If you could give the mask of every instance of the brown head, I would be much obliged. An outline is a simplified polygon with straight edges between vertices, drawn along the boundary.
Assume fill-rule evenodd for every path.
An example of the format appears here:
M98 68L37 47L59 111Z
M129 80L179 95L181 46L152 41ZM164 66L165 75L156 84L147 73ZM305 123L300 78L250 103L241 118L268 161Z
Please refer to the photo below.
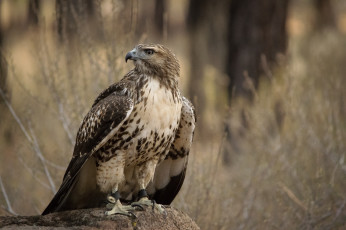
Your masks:
M163 77L175 78L179 77L180 66L176 57L169 49L161 45L157 44L138 44L134 49L127 53L125 59L126 63L128 59L133 60L136 70L141 73L150 75L154 75L158 77Z

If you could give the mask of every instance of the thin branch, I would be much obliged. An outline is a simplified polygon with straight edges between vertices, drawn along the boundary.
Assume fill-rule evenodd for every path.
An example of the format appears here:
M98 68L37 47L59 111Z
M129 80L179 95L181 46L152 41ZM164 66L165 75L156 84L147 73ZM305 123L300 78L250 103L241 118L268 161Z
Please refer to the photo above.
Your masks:
M214 188L215 178L217 178L217 172L219 168L219 163L222 161L220 161L222 153L223 146L226 139L226 133L224 133L221 139L221 140L217 154L216 160L215 160L214 164L211 165L210 174L211 175L210 180L212 180L208 183L209 185L206 190L206 196L209 201L210 198L210 194L212 189Z
M245 79L244 83L244 87L250 91L254 96L257 101L259 97L259 95L258 97L257 91L252 78L249 76L248 71L244 71L243 74L244 79Z
M46 84L47 84L50 90L52 96L57 105L58 113L58 117L67 136L71 144L74 145L74 140L73 135L70 130L69 128L70 124L69 120L66 115L63 103L60 98L56 84L54 80L54 75L53 73L48 73L48 71L53 72L48 68L41 68L41 72ZM44 38L42 38L43 43L42 44L42 52L45 52L45 58L40 57L43 63L47 62L46 66L49 66L49 63L52 63L48 50L48 48ZM52 66L56 68L56 64Z
M56 188L52 178L50 174L46 164L45 159L41 151L36 138L30 126L31 136L28 132L24 126L22 122L14 110L12 106L7 99L2 89L0 87L0 94L11 113L14 118L27 139L30 143L33 149L37 156L40 160L43 166L46 175L50 184L53 193L56 193Z
M46 163L54 168L58 169L59 170L65 171L66 169L66 167L61 166L50 161L46 159L45 160Z
M293 201L300 207L305 211L307 212L308 210L308 208L304 205L302 201L300 201L292 191L286 186L282 183L279 183L279 185L282 189L288 196L292 201Z
M33 141L32 139L26 130L23 124L20 119L15 112L12 106L7 99L5 94L3 90L0 87L0 94L6 105L14 118L22 131L23 132L25 136L32 145Z
M58 112L48 106L49 103L34 95L23 85L22 81L19 80L16 73L14 68L13 67L13 65L11 65L13 69L12 69L13 74L14 78L14 79L19 86L23 91L26 94L31 98L33 99L33 101L37 103L37 105L44 107L45 109L50 111L53 115L59 117L59 118L61 122L60 115L60 111L58 111ZM65 129L65 126L62 127Z
M44 169L45 175L46 175L53 193L56 193L56 187L53 179L52 178L47 166L45 159L39 147L36 137L32 128L29 122L29 127L31 134L32 138L33 137L35 152L37 156L41 162Z
M269 67L267 60L266 55L262 54L260 56L261 66L264 72L266 77L268 77L268 79L272 81L273 79L273 75Z
M66 115L63 104L62 103L60 100L56 99L56 101L58 104L59 115L59 120L60 120L65 131L71 144L74 145L74 138L71 132L69 127L71 123ZM56 97L58 97L57 95Z
M337 211L333 221L337 221L336 220L340 215L341 214L343 209L344 209L346 202L346 200L343 200L342 204L340 206Z
M22 164L27 171L32 175L35 180L45 188L47 189L51 189L49 185L42 181L41 179L37 177L33 171L25 162L19 155L18 158L18 159L21 164L22 162Z
M18 215L12 208L11 204L6 191L2 181L1 175L0 177L0 184L1 190L5 199L7 205L7 209L6 210L12 214L17 215Z

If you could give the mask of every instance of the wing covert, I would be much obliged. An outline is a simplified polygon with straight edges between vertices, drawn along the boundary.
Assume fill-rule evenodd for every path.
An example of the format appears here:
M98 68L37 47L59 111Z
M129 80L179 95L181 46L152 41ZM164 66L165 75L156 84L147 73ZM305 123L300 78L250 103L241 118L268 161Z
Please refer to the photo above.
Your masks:
M77 134L75 147L72 158L65 173L62 184L52 200L42 214L47 214L55 211L59 211L70 192L75 184L77 175L85 163L93 153L103 146L118 130L123 123L128 118L132 111L133 107L133 100L127 88L114 84L102 93L100 95L96 100L90 111L88 113L83 120Z

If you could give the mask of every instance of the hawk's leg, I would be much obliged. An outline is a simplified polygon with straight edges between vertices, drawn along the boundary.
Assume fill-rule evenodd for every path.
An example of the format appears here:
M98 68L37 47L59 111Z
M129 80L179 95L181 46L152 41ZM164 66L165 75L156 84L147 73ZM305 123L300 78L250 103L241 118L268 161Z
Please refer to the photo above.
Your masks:
M138 201L131 204L131 206L135 207L139 207L143 210L147 207L151 206L152 208L157 210L161 213L165 213L165 211L162 205L158 204L153 200L149 200L148 197L147 193L145 189L149 183L153 178L158 159L154 159L154 160L149 161L142 165L137 168L135 172L138 179L139 187L140 189L138 193Z
M129 205L122 205L120 201L120 195L118 189L119 184L123 181L124 177L125 156L125 152L119 151L116 155L107 161L98 161L96 179L97 183L100 187L101 191L105 193L111 190L111 194L107 196L108 203L107 208L112 209L104 213L107 215L119 214L134 217L134 214L130 211L134 211L135 209Z
M107 201L110 203L115 204L117 201L118 200L120 199L120 195L118 191L116 190L113 194L113 192L109 195L107 197Z

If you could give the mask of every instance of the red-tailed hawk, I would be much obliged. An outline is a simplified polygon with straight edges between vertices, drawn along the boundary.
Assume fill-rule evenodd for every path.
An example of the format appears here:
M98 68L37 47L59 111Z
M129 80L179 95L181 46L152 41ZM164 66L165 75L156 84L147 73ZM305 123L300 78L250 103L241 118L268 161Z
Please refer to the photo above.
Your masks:
M97 97L91 109L85 117L78 131L73 156L65 173L62 184L43 214L66 210L104 206L106 201L112 203L112 209L106 212L107 215L116 214L123 214L128 215L135 206L153 205L162 212L162 207L158 204L170 204L178 193L184 180L186 169L196 121L192 104L182 96L178 88L179 68L178 60L170 50L161 45L138 45L126 55L125 60L133 60L135 67L120 81L110 86ZM154 204L153 200L159 203Z

